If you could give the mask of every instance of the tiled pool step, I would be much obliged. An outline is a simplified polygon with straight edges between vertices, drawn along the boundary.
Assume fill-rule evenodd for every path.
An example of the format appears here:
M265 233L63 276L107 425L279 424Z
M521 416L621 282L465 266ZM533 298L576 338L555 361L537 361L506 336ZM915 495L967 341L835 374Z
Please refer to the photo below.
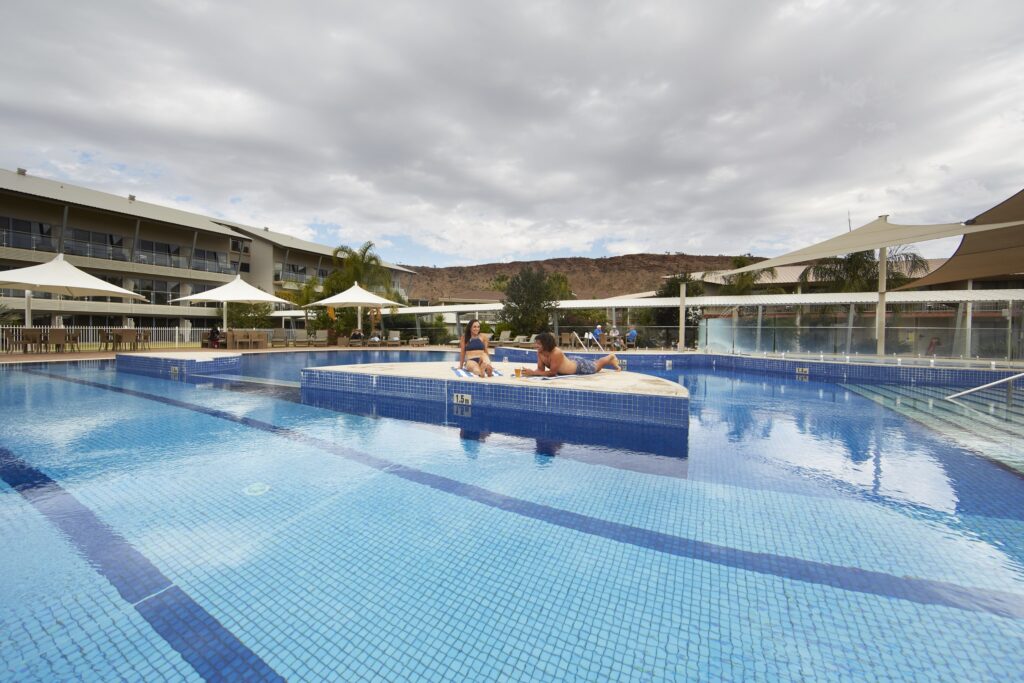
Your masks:
M973 399L971 403L947 401L944 397L954 392L941 387L904 387L892 385L843 384L848 390L909 417L933 429L949 439L1024 474L1024 421L1017 406L1003 407L1003 411L996 409L993 401L983 397Z

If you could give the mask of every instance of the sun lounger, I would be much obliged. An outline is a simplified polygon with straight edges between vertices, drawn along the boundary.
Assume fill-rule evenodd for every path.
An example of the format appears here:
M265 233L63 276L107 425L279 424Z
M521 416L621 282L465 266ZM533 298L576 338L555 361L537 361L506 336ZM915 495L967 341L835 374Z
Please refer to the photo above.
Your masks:
M274 328L271 333L270 343L271 347L289 347L289 341L287 337L287 331L282 328Z

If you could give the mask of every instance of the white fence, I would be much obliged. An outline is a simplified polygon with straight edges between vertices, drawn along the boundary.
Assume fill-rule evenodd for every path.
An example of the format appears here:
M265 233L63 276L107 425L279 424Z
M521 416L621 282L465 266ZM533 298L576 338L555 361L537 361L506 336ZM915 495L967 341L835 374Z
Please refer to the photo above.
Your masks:
M134 328L141 340L144 333L148 336L147 344L152 348L200 348L209 334L209 330L196 327L188 328L157 328ZM69 336L77 334L79 351L94 351L105 350L107 334L124 328L73 326L62 328ZM7 353L22 349L26 329L22 326L0 326L0 350ZM43 338L48 338L50 327L35 327L30 330L39 330ZM270 332L270 328L258 331Z

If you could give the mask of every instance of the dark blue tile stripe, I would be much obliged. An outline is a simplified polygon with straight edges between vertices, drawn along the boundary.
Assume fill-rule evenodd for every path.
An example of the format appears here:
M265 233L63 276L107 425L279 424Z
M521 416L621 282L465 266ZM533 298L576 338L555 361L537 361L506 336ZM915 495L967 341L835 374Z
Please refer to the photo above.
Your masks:
M115 392L198 412L292 439L407 480L498 509L584 533L656 551L744 570L874 595L1019 619L1024 617L1024 595L978 588L970 588L946 582L909 577L901 577L874 571L727 547L591 517L508 496L473 485L395 463L284 427L177 400L126 388L57 375L31 371L51 378Z
M121 536L106 525L90 510L45 474L30 466L6 448L0 447L0 478L20 494L64 534L98 572L108 580L125 600L131 603L153 628L207 681L249 680L256 681L284 681L281 677L214 618L159 571L156 567Z

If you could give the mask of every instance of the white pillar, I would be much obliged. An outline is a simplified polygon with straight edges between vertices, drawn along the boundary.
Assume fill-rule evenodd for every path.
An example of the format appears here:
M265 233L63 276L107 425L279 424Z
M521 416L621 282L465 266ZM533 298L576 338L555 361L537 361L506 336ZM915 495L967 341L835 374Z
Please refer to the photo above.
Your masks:
M887 263L887 247L881 247L879 251L879 264L878 268L879 272L878 285L878 304L876 310L876 354L882 357L885 353L885 333L886 293Z
M679 339L677 348L681 352L685 351L686 310L686 284L684 281L680 286L679 322Z
M972 351L972 331L973 309L973 301L967 301L965 308L965 335L964 354L965 358L970 358ZM973 280L968 280L967 287L969 291L973 289Z
M32 309L31 311L32 295L31 290L27 289L25 291L25 327L32 327Z
M762 318L763 308L760 304L757 307L757 322L756 337L755 352L760 352L761 348L762 322Z

